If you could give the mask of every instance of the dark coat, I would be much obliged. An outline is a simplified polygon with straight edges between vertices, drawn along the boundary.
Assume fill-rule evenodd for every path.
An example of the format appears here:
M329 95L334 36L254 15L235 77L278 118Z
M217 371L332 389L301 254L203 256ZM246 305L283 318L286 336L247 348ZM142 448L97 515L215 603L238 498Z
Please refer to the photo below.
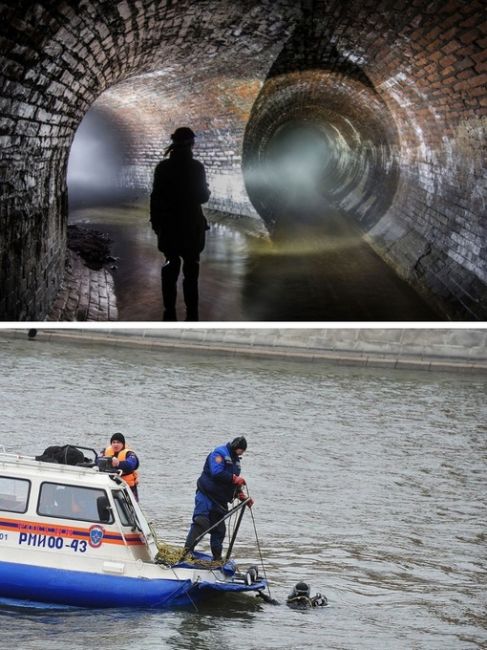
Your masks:
M236 488L232 480L234 475L240 476L241 466L239 457L231 450L230 442L225 445L221 445L211 452L206 459L202 473L197 482L198 490L215 502L226 508L227 503L232 501L236 492Z
M154 230L158 236L158 248L167 255L197 255L203 250L205 243L205 231L209 228L200 205L208 201L210 195L203 164L192 157L191 148L173 149L169 158L162 161L156 166L150 206L150 220Z

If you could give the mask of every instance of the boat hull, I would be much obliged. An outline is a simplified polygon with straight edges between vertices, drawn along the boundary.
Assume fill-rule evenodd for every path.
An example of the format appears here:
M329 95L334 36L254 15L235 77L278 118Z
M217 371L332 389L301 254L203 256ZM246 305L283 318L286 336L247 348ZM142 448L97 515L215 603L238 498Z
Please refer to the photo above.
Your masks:
M229 582L193 582L189 579L176 579L138 578L123 576L117 576L4 562L0 562L0 597L11 600L39 602L86 608L118 608L122 607L157 608L166 608L191 604L212 592L225 591L255 591L265 588L265 582L248 585Z

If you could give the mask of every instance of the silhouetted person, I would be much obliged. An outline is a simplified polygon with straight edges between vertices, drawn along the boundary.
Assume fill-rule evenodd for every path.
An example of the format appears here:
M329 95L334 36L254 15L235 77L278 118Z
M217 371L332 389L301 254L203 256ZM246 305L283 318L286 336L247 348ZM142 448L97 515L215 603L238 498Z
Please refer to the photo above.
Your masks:
M172 143L164 154L170 157L160 161L155 170L150 209L150 219L152 226L158 237L158 249L164 253L166 260L161 272L164 320L177 320L176 313L177 282L181 266L181 257L183 261L183 292L186 309L186 321L198 321L198 291L199 257L205 246L205 232L209 227L200 205L208 201L210 193L202 163L193 159L192 148L194 144L195 135L189 127L180 127L171 136Z

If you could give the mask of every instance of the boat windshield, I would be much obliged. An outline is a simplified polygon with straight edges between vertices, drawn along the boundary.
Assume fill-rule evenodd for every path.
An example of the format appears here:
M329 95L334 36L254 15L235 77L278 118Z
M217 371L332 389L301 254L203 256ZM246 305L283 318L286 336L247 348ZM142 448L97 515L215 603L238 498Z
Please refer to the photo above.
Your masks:
M136 514L129 497L124 490L114 490L112 493L115 504L122 526L130 526L134 529L140 529Z
M113 517L108 505L108 497L104 490L57 483L44 482L41 485L37 510L38 515L95 522L100 523L113 523Z

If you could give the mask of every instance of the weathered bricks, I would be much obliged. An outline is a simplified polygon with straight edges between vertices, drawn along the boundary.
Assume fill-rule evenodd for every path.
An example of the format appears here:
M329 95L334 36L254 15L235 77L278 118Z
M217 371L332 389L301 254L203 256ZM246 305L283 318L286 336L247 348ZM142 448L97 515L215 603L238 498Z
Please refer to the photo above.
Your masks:
M114 321L118 319L118 311L113 278L109 271L103 268L97 271L88 268L77 254L68 249L62 284L47 317L47 321Z
M486 44L481 38L481 6L456 1L441 7L441 15L428 16L427 5L419 0L412 5L427 10L423 15L416 13L411 20L411 30L406 23L403 32L409 36L402 43L400 35L384 33L382 15L366 6L355 16L355 26L358 32L362 21L368 23L367 32L360 35L362 50L366 51L365 71L385 103L376 114L383 129L371 128L375 118L368 113L370 102L358 103L361 96L348 80L350 101L359 106L360 118L353 119L354 107L346 100L336 103L339 84L330 71L345 70L345 62L338 48L334 53L320 47L320 33L313 24L313 44L300 66L303 71L286 94L274 79L268 80L254 107L244 147L250 168L265 151L264 143L281 124L280 114L305 116L307 120L318 122L324 106L333 112L324 118L347 139L346 130L340 122L344 115L351 120L365 143L368 129L380 134L399 170L399 176L388 176L379 159L367 171L360 161L365 152L362 144L356 145L346 174L355 178L353 188L344 185L344 192L333 192L345 208L371 229L369 235L377 251L387 259L425 295L442 294L446 299L440 306L449 317L486 319L487 313L487 262L486 253L487 225L484 217L485 173L482 150L485 145L485 102L487 79L485 75ZM414 233L414 239L438 248L438 253L423 260L423 264L436 270L419 279L412 271L415 261L404 249L404 232ZM276 79L289 79L288 70L295 68L296 43L291 41L274 66ZM273 214L272 206L253 184L250 172L248 187L254 202L271 223L278 215ZM386 199L388 189L395 195L391 205L381 205L379 198ZM370 213L362 213L375 192L377 198ZM325 40L332 18L329 14L322 33ZM469 231L472 225L480 232L476 241L472 239ZM443 206L451 207L452 217L446 217ZM455 264L455 282L447 283ZM304 71L306 67L317 71L315 77ZM400 149L394 142L394 132L400 143ZM471 301L473 286L478 293ZM305 40L303 28L298 37ZM324 95L317 98L317 87Z
M351 0L347 3L325 0L309 4L286 0L246 0L242 3L181 0L176 3L147 0L87 0L79 5L64 2L0 4L0 50L3 56L0 78L2 196L0 202L0 318L16 320L45 318L63 276L66 226L65 169L74 132L92 103L108 111L123 141L122 183L149 192L154 167L175 127L188 123L198 134L195 153L205 164L212 190L211 207L257 216L243 182L242 163L264 154L268 140L283 121L297 115L329 130L336 128L353 153L348 159L343 153L334 160L334 199L367 229L378 251L422 291L444 296L445 313L452 317L486 318L484 296L465 297L487 289L486 228L481 199L485 189L482 144L485 137L487 66L487 26L481 2L414 0L399 7L393 0ZM423 277L415 277L414 264L428 243L435 251L422 260ZM100 308L80 308L79 314L100 316ZM254 200L264 218L271 209Z

